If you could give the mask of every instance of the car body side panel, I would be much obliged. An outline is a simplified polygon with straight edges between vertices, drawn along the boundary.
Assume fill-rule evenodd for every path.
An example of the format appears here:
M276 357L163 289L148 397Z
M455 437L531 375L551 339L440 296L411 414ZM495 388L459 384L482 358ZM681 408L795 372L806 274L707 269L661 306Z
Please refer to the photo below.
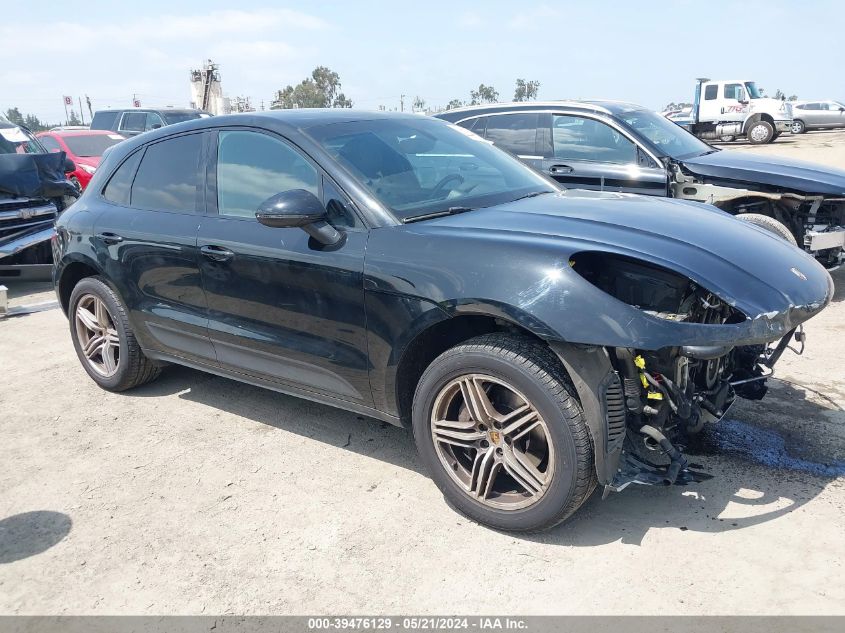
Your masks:
M397 400L397 370L400 362L410 343L426 329L449 318L450 314L432 301L398 293L367 290L365 296L370 367L370 383L372 388L373 404L376 408L396 416L400 415ZM371 283L367 283L370 288L376 287Z

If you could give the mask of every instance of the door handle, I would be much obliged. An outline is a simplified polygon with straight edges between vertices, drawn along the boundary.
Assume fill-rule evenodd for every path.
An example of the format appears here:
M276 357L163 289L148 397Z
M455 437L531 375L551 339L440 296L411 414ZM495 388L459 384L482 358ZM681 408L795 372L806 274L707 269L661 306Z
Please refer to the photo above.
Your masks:
M104 232L96 235L96 237L104 243L108 245L113 245L118 244L122 242L124 238L114 233L108 232Z
M231 260L234 256L234 252L219 246L213 245L205 245L200 248L202 255L211 260L221 262Z
M552 165L548 170L551 175L559 175L572 173L575 170L571 166L559 164L557 165Z

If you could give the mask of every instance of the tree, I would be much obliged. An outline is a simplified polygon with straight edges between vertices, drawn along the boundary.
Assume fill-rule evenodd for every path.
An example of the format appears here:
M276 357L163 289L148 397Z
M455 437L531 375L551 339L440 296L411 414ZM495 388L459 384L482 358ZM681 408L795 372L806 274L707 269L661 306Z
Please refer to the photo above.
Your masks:
M25 121L23 116L17 107L7 109L6 114L6 118L12 123L19 125L25 125Z
M311 76L305 79L295 86L289 85L282 90L277 91L269 109L312 108L320 108L333 107L352 108L352 101L340 91L341 85L338 74L326 67L320 66L312 71Z
M693 108L693 103L681 102L676 103L672 102L665 106L664 111L671 111L682 110L686 108Z
M780 100L784 99L785 98L785 94L779 89L777 89L774 98Z
M419 96L416 96L413 102L413 111L424 111L426 103L424 99Z
M514 101L528 101L537 98L538 91L541 84L536 80L527 81L521 78L516 80L516 86L514 94Z
M796 101L798 100L798 96L796 94L792 94L794 95L789 96L788 101L793 102L791 101Z
M25 126L34 132L47 131L51 126L40 121L40 119L36 116L31 114L27 114L24 119Z
M470 93L471 100L469 105L479 105L485 103L494 103L498 101L499 95L497 91L491 86L487 86L482 83L479 86L477 90L472 90Z
M68 125L78 126L83 124L80 119L73 109L71 109L70 114L68 120Z
M459 99L451 99L447 104L445 108L447 110L449 110L459 108L463 106L464 102Z

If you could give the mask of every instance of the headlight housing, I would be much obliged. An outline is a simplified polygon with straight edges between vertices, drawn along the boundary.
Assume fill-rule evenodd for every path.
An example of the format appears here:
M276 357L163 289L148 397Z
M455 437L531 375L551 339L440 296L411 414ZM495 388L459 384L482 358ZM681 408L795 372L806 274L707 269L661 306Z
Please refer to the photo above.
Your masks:
M745 320L745 315L720 300L710 292L681 274L645 261L614 254L586 251L571 256L570 264L575 271L586 280L604 292L652 316L668 320L682 322L719 324L724 323L737 323Z

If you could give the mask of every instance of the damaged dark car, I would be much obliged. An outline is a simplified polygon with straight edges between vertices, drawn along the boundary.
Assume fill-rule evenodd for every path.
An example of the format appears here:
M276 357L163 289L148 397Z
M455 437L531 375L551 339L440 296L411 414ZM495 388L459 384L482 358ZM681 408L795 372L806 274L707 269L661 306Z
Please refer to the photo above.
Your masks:
M562 101L558 102L501 104L455 109L436 115L468 129L520 157L524 162L567 187L671 197L709 203L748 222L756 224L803 248L829 269L840 265L845 251L845 171L803 161L715 148L662 116L634 104L609 101Z
M399 114L303 110L226 116L167 127L121 143L110 152L79 201L57 220L54 280L76 352L87 374L104 389L121 392L153 380L167 363L175 363L320 402L411 428L422 460L448 501L470 518L499 529L530 532L548 528L570 517L598 486L610 493L632 484L692 484L708 476L690 467L682 453L686 436L723 417L736 397L763 398L766 380L784 350L804 346L802 324L823 309L834 295L832 278L813 257L762 228L741 222L710 205L612 193L566 191L471 132L435 119Z
M49 277L52 266L51 239L54 233L53 224L58 215L77 198L77 191L66 178L65 173L75 168L63 152L49 153L27 129L0 117L0 280L9 279Z

